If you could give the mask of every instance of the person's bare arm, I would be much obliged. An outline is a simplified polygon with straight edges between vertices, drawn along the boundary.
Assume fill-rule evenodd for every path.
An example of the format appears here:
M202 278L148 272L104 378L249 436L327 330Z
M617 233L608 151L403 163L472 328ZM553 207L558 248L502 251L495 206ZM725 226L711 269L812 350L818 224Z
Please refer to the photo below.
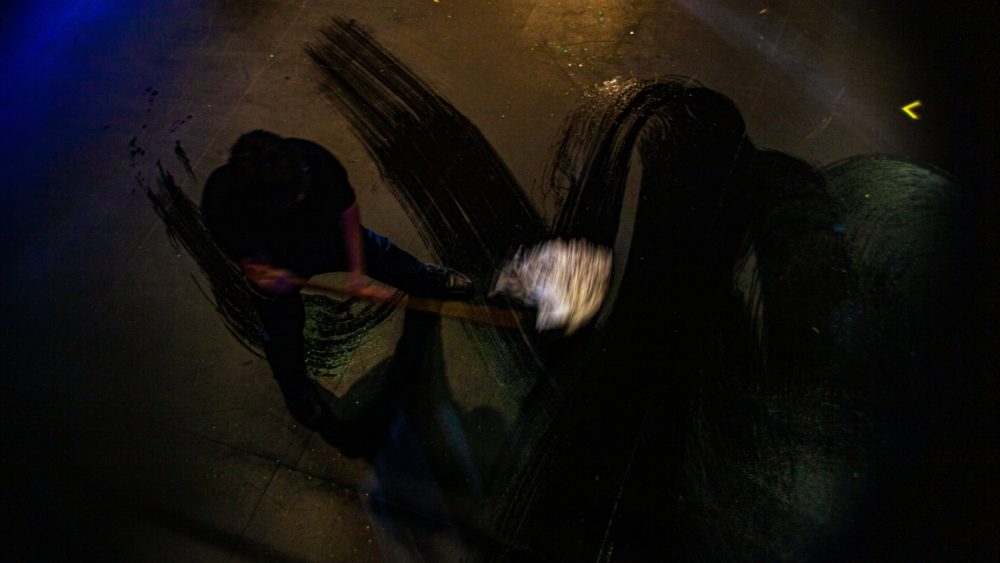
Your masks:
M347 271L354 277L363 276L366 272L364 261L363 246L361 234L360 211L356 201L339 215L338 220L345 253Z
M385 301L393 297L395 293L373 284L366 276L359 210L356 202L339 215L337 219L343 244L343 248L348 276L345 283L345 289L356 296ZM259 255L241 259L237 262L248 281L261 290L272 295L281 295L290 293L301 287L306 280L299 277L295 272L273 266L267 256Z
M355 202L340 214L338 218L341 236L344 248L346 266L348 273L346 281L347 288L359 297L365 297L383 301L391 299L394 293L379 286L371 284L370 278L366 277L367 272L364 257L364 246L361 227L359 206Z
M294 272L272 266L266 256L254 256L241 259L237 262L248 281L263 291L276 295L290 293L298 287L298 278Z

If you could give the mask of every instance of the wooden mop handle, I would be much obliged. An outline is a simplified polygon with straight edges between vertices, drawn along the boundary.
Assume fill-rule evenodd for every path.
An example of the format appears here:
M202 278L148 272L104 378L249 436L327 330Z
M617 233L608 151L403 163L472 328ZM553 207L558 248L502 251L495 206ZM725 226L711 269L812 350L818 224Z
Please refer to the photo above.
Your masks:
M515 310L485 306L477 306L458 301L409 296L405 299L395 301L392 305L402 308L437 314L443 317L463 319L510 328L515 328L520 325L521 313ZM311 282L301 278L296 280L296 284L300 287L324 293L374 300L374 298L359 291L342 286Z

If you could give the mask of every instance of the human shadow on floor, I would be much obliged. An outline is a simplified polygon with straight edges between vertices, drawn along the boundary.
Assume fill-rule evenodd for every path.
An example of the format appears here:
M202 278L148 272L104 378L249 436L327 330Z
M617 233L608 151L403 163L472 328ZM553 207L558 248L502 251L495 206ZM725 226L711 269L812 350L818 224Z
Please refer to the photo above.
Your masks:
M379 539L386 556L394 560L410 558L453 559L477 552L507 550L513 547L488 532L483 517L493 483L494 472L509 442L509 426L503 415L483 405L466 412L456 402L449 387L443 353L440 316L409 311L393 356L381 362L331 405L339 421L320 432L326 441L341 450L344 455L368 459L373 467L371 490L366 496L368 512L383 535Z

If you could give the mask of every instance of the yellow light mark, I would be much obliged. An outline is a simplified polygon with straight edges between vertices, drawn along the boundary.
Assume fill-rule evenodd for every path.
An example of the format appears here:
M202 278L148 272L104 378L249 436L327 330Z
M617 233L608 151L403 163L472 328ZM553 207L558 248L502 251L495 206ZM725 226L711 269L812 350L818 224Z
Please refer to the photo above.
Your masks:
M912 110L923 105L920 100L917 100L907 105L902 107L901 110L905 113L911 118L915 120L922 119Z

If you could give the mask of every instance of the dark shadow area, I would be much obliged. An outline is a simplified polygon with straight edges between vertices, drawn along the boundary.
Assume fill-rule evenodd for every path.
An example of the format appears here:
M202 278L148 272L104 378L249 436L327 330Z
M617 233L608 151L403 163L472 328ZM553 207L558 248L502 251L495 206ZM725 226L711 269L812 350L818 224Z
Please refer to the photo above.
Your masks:
M554 376L569 393L539 398L537 409L557 410L532 466L520 476L521 490L502 528L555 560L684 560L837 560L919 558L923 554L982 553L988 506L971 495L969 479L988 490L988 476L953 460L986 461L994 424L980 418L982 435L966 425L973 421L954 410L972 404L982 351L974 346L986 329L973 321L970 282L985 258L971 251L969 191L935 169L885 157L860 157L820 170L783 153L756 149L746 135L737 108L722 95L686 82L625 82L608 85L567 127L555 169L569 182L561 229L609 244L617 228L627 156L635 142L642 157L641 195L630 257L611 316L605 326L550 348ZM964 526L948 519L949 506L961 506Z
M4 451L16 452L16 459L4 465L1 475L7 482L17 485L2 487L2 523L4 530L0 551L6 561L132 561L149 554L148 545L142 545L143 532L148 529L165 530L209 547L221 558L235 556L251 561L297 563L303 559L238 532L233 528L225 529L207 520L220 517L217 511L208 511L204 519L192 515L192 506L205 499L189 498L178 501L174 494L190 494L190 490L161 490L143 480L151 477L158 483L171 482L169 475L176 467L159 467L147 474L137 474L128 467L120 466L96 470L84 460L100 447L92 445L108 437L90 435L92 428L102 428L109 434L108 420L87 420L86 415L92 407L75 403L73 398L51 393L43 398L19 393L16 401L12 388L2 394L3 416L18 420L20 432L15 436L4 435ZM113 452L113 456L127 459L129 452ZM91 444L79 444L81 435L90 438ZM116 412L118 422L130 418ZM116 416L105 412L102 417Z
M455 560L505 551L515 547L495 536L484 519L484 508L503 483L494 472L509 445L509 425L498 412L483 406L466 413L456 403L449 388L440 332L440 318L432 314L408 311L403 332L392 357L379 364L331 406L342 419L321 435L346 455L366 457L373 465L376 488L368 501L370 511L393 539L392 549L401 549L422 560Z

